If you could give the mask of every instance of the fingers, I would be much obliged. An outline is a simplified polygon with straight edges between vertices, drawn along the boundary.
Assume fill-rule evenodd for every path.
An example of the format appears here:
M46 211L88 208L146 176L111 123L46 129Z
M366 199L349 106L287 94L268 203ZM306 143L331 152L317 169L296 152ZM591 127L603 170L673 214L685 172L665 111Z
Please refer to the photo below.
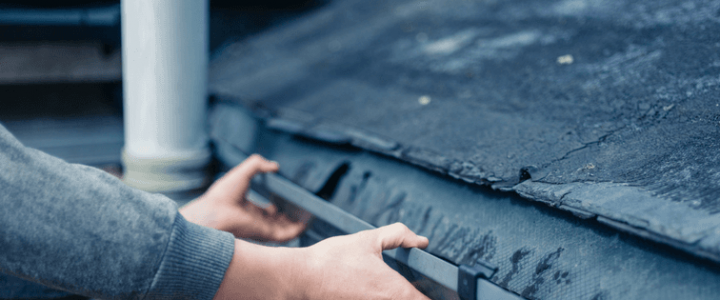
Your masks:
M272 204L274 205L270 205L265 208L264 207L264 211L265 215L270 216L274 216L278 213L278 209L276 205Z
M418 300L431 300L419 291L414 286L398 273L394 272L394 270L389 270L396 274L399 278L396 290L399 294L392 298L395 299Z
M393 224L376 229L382 245L382 250L390 250L398 247L409 248L415 247L420 248L427 248L429 241L426 237L416 235L405 225L401 223L395 223ZM430 300L429 298L417 290L414 286L398 273L392 272L395 276L399 277L397 281L397 288L393 289L399 294L394 295L393 299L422 300Z
M306 226L304 223L292 222L286 219L276 225L271 236L271 240L278 242L286 242L291 240L297 237L305 230Z
M269 161L257 154L253 154L239 165L231 170L229 174L234 177L240 177L236 179L248 181L255 175L259 173L276 172L279 168L279 164L276 162Z
M430 241L425 237L417 235L408 228L408 227L401 223L396 223L391 225L386 226L376 229L378 237L381 244L382 250L391 250L400 247L407 248L411 248L415 247L423 249L427 247Z
M268 160L258 154L253 154L247 159L242 163L248 165L249 165L251 170L258 172L276 172L279 168L279 164L276 162Z
M278 214L274 216L269 216L265 219L268 221L272 231L269 236L271 240L278 242L283 242L291 240L295 238L301 234L305 230L307 223L305 222L292 220L287 216L283 214Z
M241 235L242 237L254 239L260 241L286 242L295 238L303 232L307 226L306 222L291 220L287 215L278 212L276 205L271 205L265 209L258 207L249 202L244 205L245 213L242 218L248 220L253 225L248 225L243 229L248 230L253 233L246 235Z
M243 238L247 238L263 242L278 242L280 243L289 241L299 236L303 232L306 227L306 225L302 223L293 222L286 219L277 219L269 222L267 220L263 220L262 224L257 224L254 232L248 235L240 236Z
M258 173L271 172L275 172L279 169L279 165L275 162L268 161L259 155L253 154L240 164L232 169L224 176L218 180L209 188L208 193L212 194L213 198L223 199L242 200L253 176Z

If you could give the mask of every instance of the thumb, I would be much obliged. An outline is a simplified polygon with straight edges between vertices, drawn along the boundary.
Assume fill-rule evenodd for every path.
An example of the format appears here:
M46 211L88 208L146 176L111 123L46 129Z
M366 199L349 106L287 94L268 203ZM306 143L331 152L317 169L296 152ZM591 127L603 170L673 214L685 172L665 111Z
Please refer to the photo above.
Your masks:
M253 154L244 161L239 165L232 169L228 174L229 175L237 180L241 180L243 182L249 182L253 176L259 173L275 172L279 169L279 165L275 162L269 161L257 154Z
M276 172L279 168L278 163L269 161L257 154L253 154L238 165L233 168L224 176L219 180L217 184L231 186L235 186L240 185L244 188L248 185L253 176L259 173Z
M279 170L279 165L275 162L268 161L259 155L253 154L240 164L232 169L226 174L212 185L206 193L220 199L242 199L249 186L250 181L254 175L258 173L273 172Z
M396 294L394 295L392 299L409 300L431 300L422 293L411 283L405 278L401 275L387 266L385 266L386 270L391 273L395 280L386 280L393 282L393 288Z
M401 223L394 223L394 224L382 227L377 229L378 237L380 239L382 250L391 250L400 247L407 248L411 248L415 247L423 249L427 247L430 241L425 237L417 235L413 232L405 225Z

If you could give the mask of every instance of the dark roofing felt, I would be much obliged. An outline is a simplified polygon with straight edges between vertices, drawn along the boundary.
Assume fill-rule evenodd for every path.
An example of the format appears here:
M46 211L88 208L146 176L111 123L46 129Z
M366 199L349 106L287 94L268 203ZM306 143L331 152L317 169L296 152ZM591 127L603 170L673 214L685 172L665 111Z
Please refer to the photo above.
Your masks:
M390 1L348 0L332 2L309 14L257 36L227 46L212 59L210 86L212 94L244 103L269 118L269 126L327 141L351 144L399 158L471 182L518 193L589 218L720 261L720 49L720 1L599 1L580 0L446 1Z
M499 267L490 281L525 298L553 300L583 299L587 300L638 299L670 300L685 299L718 299L720 292L720 266L713 267L707 261L610 228L591 220L581 220L566 212L526 200L511 192L494 192L483 186L471 186L391 158L348 147L337 147L258 126L256 147L249 146L242 122L248 111L232 103L220 102L212 107L210 115L210 134L219 160L227 167L236 165L246 158L250 148L281 165L280 174L344 210L376 226L402 222L415 232L428 237L430 241L427 251L454 263L473 265L481 261L488 262ZM432 299L458 299L457 294L449 293L425 281L415 273L399 268L400 273ZM316 219L309 228L313 233L301 238L301 246L314 236L326 237L342 233ZM280 202L280 210L293 211Z

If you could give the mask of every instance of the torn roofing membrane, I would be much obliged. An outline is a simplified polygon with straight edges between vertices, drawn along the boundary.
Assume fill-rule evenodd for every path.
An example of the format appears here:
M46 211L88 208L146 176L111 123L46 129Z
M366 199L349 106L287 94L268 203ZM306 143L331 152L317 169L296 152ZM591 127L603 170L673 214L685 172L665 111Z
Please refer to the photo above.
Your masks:
M211 66L210 91L219 97L240 101L268 119L270 127L335 143L346 143L395 157L472 183L515 192L531 200L539 201L675 247L720 263L720 96L720 4L716 1L587 1L583 0L545 1L384 1L352 0L331 2L309 14L250 39L229 44L216 54Z

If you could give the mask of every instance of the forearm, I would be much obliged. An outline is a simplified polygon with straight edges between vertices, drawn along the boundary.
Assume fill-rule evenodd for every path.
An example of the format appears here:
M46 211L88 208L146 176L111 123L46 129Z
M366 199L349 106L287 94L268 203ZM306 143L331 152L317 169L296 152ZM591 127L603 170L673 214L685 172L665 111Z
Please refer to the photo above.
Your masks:
M79 294L106 299L140 299L148 295L160 295L189 293L187 281L216 285L193 295L208 298L212 297L231 258L233 245L232 236L188 223L177 212L176 205L164 196L145 193L128 187L114 177L94 168L69 164L41 152L23 147L0 125L0 250L0 271L45 285ZM192 274L193 269L206 274ZM216 282L207 281L203 278L213 278Z
M223 280L214 299L218 300L235 299L306 299L305 290L307 277L305 273L307 271L303 265L306 261L302 258L307 249L299 248L268 247L254 244L240 240L236 240L234 254Z
M398 223L391 225L350 235L332 237L306 248L270 248L236 240L233 258L217 293L214 300L235 299L398 299L402 300L419 299L430 300L412 286L407 280L383 262L381 251L402 247L427 247L429 242L427 238L416 235L404 225Z

